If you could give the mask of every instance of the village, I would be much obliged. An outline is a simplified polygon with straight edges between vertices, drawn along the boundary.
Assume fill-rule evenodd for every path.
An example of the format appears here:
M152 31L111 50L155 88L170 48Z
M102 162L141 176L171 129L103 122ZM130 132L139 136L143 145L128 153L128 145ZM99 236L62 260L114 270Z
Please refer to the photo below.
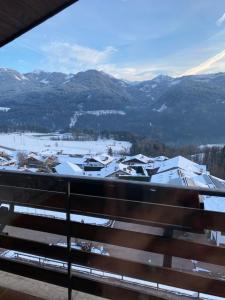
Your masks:
M150 157L141 154L133 155L113 154L110 147L106 153L100 154L74 154L50 153L22 151L14 151L3 149L0 152L0 170L9 171L38 172L55 174L63 176L85 176L95 178L107 178L119 180L132 180L152 183L153 184L169 184L174 186L197 187L215 189L225 189L225 181L210 174L205 165L201 165L194 162L181 156L170 158L164 156ZM225 200L223 198L214 196L199 196L199 202L202 208L211 211L225 212ZM222 232L212 231L209 238L218 246L225 246L225 236ZM109 225L109 221L96 218L86 217L77 217L76 221L83 222Z

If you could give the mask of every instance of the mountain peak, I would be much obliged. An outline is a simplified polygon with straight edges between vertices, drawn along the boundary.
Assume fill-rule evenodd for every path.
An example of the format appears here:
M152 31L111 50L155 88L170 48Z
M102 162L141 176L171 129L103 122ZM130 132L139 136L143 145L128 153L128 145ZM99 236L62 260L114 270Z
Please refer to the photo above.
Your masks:
M5 79L6 80L10 79L19 81L28 80L29 80L26 76L21 73L20 73L17 71L12 69L6 68L0 68L0 73L1 79Z
M173 79L173 78L167 75L161 74L159 74L159 75L153 78L152 80L155 81L159 82L164 81L169 81Z

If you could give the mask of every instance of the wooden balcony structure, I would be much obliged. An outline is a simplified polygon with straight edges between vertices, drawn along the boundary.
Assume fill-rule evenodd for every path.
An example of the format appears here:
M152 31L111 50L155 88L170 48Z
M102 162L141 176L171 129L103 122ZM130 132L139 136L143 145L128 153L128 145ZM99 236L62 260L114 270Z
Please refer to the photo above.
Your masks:
M225 281L221 279L173 268L168 262L168 258L176 257L188 260L194 260L225 267L225 248L186 240L175 237L170 233L176 230L204 234L205 230L225 231L225 213L205 211L199 203L199 195L206 195L224 197L225 191L193 188L184 188L146 183L81 177L72 177L1 171L0 176L0 220L1 226L0 245L2 249L12 250L37 256L64 262L67 268L61 269L55 266L48 266L21 261L0 256L0 270L68 288L68 298L70 299L72 289L111 299L165 299L152 295L145 290L136 289L134 284L130 287L119 283L114 279L91 276L84 276L78 272L74 272L72 266L76 265L100 271L145 281L222 297L225 297ZM161 254L167 259L162 266L133 261L128 256L126 259L98 254L75 249L70 246L73 238L147 252ZM71 220L71 214L76 214L101 218L137 225L144 225L162 228L165 234L160 235L131 230L80 223ZM13 227L63 236L66 238L66 247L42 242L35 239L21 238L2 232L6 225ZM20 213L15 211L15 206L20 206L65 213L66 219L53 218L47 215L37 215L26 212Z

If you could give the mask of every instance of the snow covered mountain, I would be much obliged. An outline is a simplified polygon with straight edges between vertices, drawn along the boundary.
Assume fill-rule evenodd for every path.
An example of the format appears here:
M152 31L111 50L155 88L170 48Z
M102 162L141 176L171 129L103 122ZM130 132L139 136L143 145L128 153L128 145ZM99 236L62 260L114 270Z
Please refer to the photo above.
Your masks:
M164 142L179 143L217 143L224 142L225 129L225 73L191 76L176 78L160 75L151 80L132 83L114 78L108 74L94 70L72 74L66 74L55 72L36 71L31 73L22 74L12 69L0 68L0 75L0 130L12 129L61 130L72 128L117 131L127 131L151 137Z

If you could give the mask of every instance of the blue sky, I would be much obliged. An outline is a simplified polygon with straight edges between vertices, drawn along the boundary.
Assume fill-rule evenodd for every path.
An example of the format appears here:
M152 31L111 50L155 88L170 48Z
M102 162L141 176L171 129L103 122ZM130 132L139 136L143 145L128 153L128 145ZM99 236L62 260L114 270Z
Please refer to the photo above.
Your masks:
M15 69L21 72L29 72L34 70L57 71L68 73L75 73L89 69L101 70L114 76L128 80L147 80L159 74L167 74L173 76L179 76L185 74L195 74L225 71L225 0L81 0L67 9L6 46L0 49L0 66Z

